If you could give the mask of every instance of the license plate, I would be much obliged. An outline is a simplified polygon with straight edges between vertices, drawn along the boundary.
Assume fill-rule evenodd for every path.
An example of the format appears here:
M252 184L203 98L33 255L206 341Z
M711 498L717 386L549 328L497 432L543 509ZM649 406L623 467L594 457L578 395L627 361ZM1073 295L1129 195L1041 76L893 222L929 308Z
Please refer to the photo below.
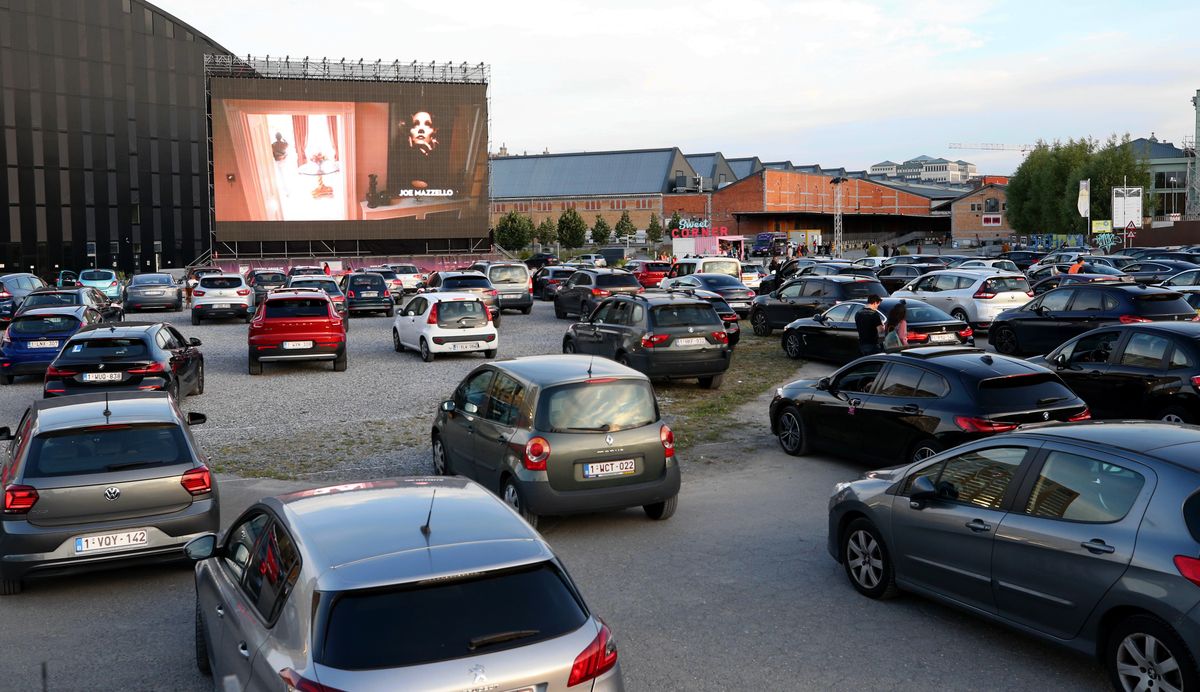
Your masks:
M105 550L129 548L143 546L149 543L146 530L131 531L91 536L75 537L75 553L78 554Z
M463 342L461 343L454 343L450 344L452 351L465 351L476 350L480 348L480 342Z
M44 340L40 341L31 341L29 345L30 347L35 349L46 348L55 348L59 347L60 342L56 340Z
M119 372L102 372L98 373L86 373L82 376L84 381L98 382L99 381L118 381L122 379L123 375Z
M231 308L231 304L227 303L217 303L212 305L212 309L227 309Z
M734 301L729 303L730 306L736 308L746 308L750 305L745 302Z
M162 291L146 291L145 290L144 295L149 296L160 296L164 294L164 292Z
M312 341L286 341L282 343L282 349L289 350L308 349L312 347L313 343Z
M957 336L953 334L931 334L930 339L931 343L938 343L957 342L958 340Z
M362 293L362 297L367 298L373 298L378 296L378 291L365 291Z
M633 475L636 471L636 465L633 459L621 460L589 463L584 465L584 478L592 478L614 476Z
M678 346L693 346L707 344L707 339L703 337L694 337L690 338L678 338L673 341Z
M525 294L519 293L511 293L507 294L503 294L503 297L507 299L517 299L521 298Z

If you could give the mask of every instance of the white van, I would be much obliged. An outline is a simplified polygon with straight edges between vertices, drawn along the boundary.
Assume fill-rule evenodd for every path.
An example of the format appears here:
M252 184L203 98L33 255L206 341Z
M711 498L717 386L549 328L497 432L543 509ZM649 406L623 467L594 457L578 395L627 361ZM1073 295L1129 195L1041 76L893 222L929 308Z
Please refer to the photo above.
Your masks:
M659 282L659 288L671 288L674 284L676 279L695 273L712 273L729 275L743 282L747 278L743 276L742 265L739 259L721 256L708 256L710 257L687 258L678 260L672 267L671 271Z

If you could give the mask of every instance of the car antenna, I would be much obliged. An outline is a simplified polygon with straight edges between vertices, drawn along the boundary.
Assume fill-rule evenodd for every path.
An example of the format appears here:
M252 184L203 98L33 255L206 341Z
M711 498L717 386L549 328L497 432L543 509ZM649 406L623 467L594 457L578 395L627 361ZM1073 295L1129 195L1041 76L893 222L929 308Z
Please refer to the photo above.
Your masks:
M428 542L431 531L431 526L430 528L433 505L436 498L436 488L434 488L428 512L426 521L420 528L421 533L425 536Z
M108 424L110 417L112 413L110 409L109 402L109 396L108 392L105 392L105 408L102 413L106 419L106 424Z
M594 361L594 354L589 361L589 365L587 373L588 379L592 378L592 369Z

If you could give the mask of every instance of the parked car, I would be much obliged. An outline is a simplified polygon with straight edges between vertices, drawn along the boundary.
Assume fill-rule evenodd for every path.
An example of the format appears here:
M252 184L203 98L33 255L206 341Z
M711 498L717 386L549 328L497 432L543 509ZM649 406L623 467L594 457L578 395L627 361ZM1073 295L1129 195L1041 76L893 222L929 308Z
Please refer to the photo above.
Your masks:
M1012 273L1021 273L1020 269L1016 263L1007 259L1002 259L994 258L992 259L966 259L952 266L957 269L981 269Z
M410 349L418 351L425 362L432 362L437 354L482 352L485 358L495 358L498 347L498 333L491 320L488 308L475 294L438 292L415 296L409 301L395 318L392 331L394 350L400 352Z
M757 264L743 264L742 282L746 287L756 291L760 288L762 280L766 278L768 273L765 268Z
M607 260L602 254L594 253L589 254L582 254L575 257L574 260L580 262L590 262L596 267L603 268L608 266Z
M1046 353L1073 337L1096 328L1117 323L1132 323L1162 320L1173 321L1192 319L1196 313L1179 293L1164 288L1116 282L1093 282L1084 284L1065 286L1050 290L1021 307L1002 312L993 323L988 342L1000 353L1011 355Z
M184 293L182 287L176 283L171 275L163 273L135 274L125 286L121 301L124 311L154 309L170 309L176 312L181 311L184 303Z
M182 546L195 537L218 529L220 522L217 485L188 426L205 422L203 413L181 414L174 400L163 393L129 392L35 401L24 413L14 432L0 427L0 439L12 440L4 471L4 518L0 526L0 595L19 594L27 577L182 559Z
M250 305L255 306L270 292L286 285L289 279L280 269L256 269L248 272L245 279L248 286L252 291Z
M769 336L774 329L782 328L795 320L818 314L841 302L866 298L872 294L886 297L889 293L878 281L862 277L834 275L821 277L805 277L792 280L774 293L757 296L752 300L749 319L755 334L759 336Z
M1034 295L1026 277L1018 273L1002 273L989 269L961 269L941 270L928 273L892 294L897 298L915 298L950 314L953 318L965 322L978 329L988 329L996 316L1005 310L1023 305L1029 301Z
M677 278L698 273L709 273L726 274L740 281L743 273L741 262L734 258L719 256L705 256L707 257L686 258L676 261L667 275L659 284L659 288L671 288Z
M475 264L472 269L484 274L497 292L497 305L499 309L515 309L530 315L533 303L533 283L529 269L522 262L488 262Z
M946 269L944 264L913 264L894 264L885 266L877 273L875 278L890 292L899 291L915 279L931 272Z
M760 294L769 293L776 290L806 267L826 261L812 257L801 257L787 260L773 273L769 274L761 280L758 290Z
M305 265L296 265L290 267L286 273L288 277L319 275L328 275L323 266Z
M530 258L525 260L525 265L531 269L538 269L546 265L553 265L560 264L559 258L552 253L543 253L534 253Z
M201 341L194 337L187 339L172 325L165 323L148 323L127 322L115 325L86 325L67 341L45 371L44 398L96 392L141 391L161 391L170 393L177 401L190 394L199 395L204 393L204 355L199 349Z
M746 286L737 279L724 274L697 273L685 276L675 280L673 288L694 288L713 292L723 297L730 306L741 315L748 315L750 308L750 302L757 294Z
M184 282L184 286L190 304L190 296L202 277L210 275L217 275L225 273L220 267L212 266L197 266L188 269Z
M79 277L79 284L86 287L98 288L109 300L119 300L121 295L120 280L114 271L106 269L87 269L80 272Z
M200 278L198 283L192 291L191 319L192 325L199 325L204 319L240 319L248 323L252 317L251 297L252 291L240 274L209 274Z
M889 267L895 265L901 265L922 264L920 265L932 264L943 265L938 268L946 268L947 262L941 255L910 254L908 255L896 255L886 258L883 263L883 267Z
M71 270L61 270L55 275L54 282L55 287L62 288L70 288L77 287L79 283L78 273Z
M568 355L530 357L488 363L473 370L440 407L432 427L433 465L439 473L467 475L498 495L534 527L540 516L598 512L641 506L651 519L667 520L676 510L681 477L671 429L662 421L653 388L645 375L611 360Z
M425 273L418 266L411 264L389 264L388 266L396 275L400 282L401 291L392 291L397 295L409 294L417 291L419 283L425 280Z
M1193 287L1200 285L1200 268L1186 270L1172 276L1165 280L1159 285L1170 288Z
M958 346L932 346L864 357L819 380L797 380L779 389L769 408L771 429L787 454L803 456L817 450L883 463L910 463L978 438L1013 430L1023 423L1085 420L1089 415L1086 404L1051 370L1019 359Z
M624 269L632 273L641 285L646 288L652 288L657 287L670 271L672 266L670 262L651 260L632 260L626 263Z
M324 292L331 300L338 315L342 318L345 331L350 331L350 315L346 302L346 297L335 279L331 277L312 275L300 275L287 278L286 289L315 289Z
M997 259L1006 259L1012 261L1022 271L1029 269L1031 265L1037 263L1044 255L1044 253L1034 251L1022 250L1016 250L1001 253L997 255Z
M470 271L457 271L453 272L435 272L429 275L427 283L422 284L419 291L424 293L431 292L444 292L469 293L478 297L488 308L491 314L493 323L498 328L500 324L501 318L498 300L499 292L486 277L478 272Z
M839 274L867 276L873 278L877 275L874 268L866 267L842 261L824 262L810 265L798 271L797 276L822 276Z
M1180 273L1197 268L1194 264L1172 260L1139 260L1139 261L1127 264L1121 271L1128 277L1139 283L1158 284Z
M53 288L47 287L30 292L21 303L15 314L19 316L31 310L42 308L69 306L85 306L96 310L103 321L119 322L124 319L125 312L121 302L108 300L98 289L85 287L69 288Z
M380 275L384 279L394 304L397 303L404 292L404 283L399 276L400 275L389 266L368 266L370 267L360 268L355 273L372 273Z
M46 288L46 284L37 276L27 273L14 273L0 276L0 324L4 324L11 320L17 309L29 293L39 289Z
M345 303L348 314L353 314L357 312L382 312L388 317L394 317L395 311L395 305L387 280L379 274L371 272L344 274L339 286L345 295Z
M866 304L862 301L841 302L820 314L794 321L784 328L781 345L785 354L792 359L801 358L846 363L861 356L855 317ZM884 300L878 309L885 316L901 302L906 306L907 339L910 347L937 345L974 345L974 330L965 322L919 300L892 297Z
M42 307L20 312L13 320L5 331L0 346L0 384L11 384L18 375L37 375L40 379L44 377L48 367L58 354L63 343L85 326L98 324L103 320L98 311L89 306L73 305L54 307Z
M297 492L256 502L221 536L209 535L193 540L185 550L196 561L195 659L200 672L217 680L236 679L248 689L286 689L306 691L456 689L621 691L623 687L616 645L608 627L590 611L561 562L539 534L477 484L465 478L417 477L352 483ZM254 642L252 655L245 654L244 641Z
M878 256L868 256L853 260L852 265L867 267L876 270L881 269L886 258Z
M562 343L563 354L599 355L630 367L650 377L675 380L697 378L702 388L718 389L732 359L724 323L707 300L674 291L607 298L593 311L568 328Z
M635 294L645 290L633 275L620 269L580 269L573 274L555 297L554 304L556 318L563 319L570 314L578 315L581 319L591 314L600 301L615 294Z
M1194 265L1200 262L1200 256L1192 252L1180 251L1160 250L1162 251L1151 252L1141 255L1140 259L1154 261L1167 260L1181 262Z
M552 300L559 290L576 270L573 268L547 265L540 268L533 274L534 292L542 301Z
M1081 424L1038 426L987 439L903 467L867 473L862 479L836 485L829 502L828 552L842 565L853 588L869 598L889 598L903 588L1100 659L1115 690L1189 690L1200 677L1200 610L1196 609L1200 572L1200 470L1196 460L1200 429L1160 423L1093 422Z
M1077 274L1082 274L1108 276L1116 280L1133 280L1122 271L1106 264L1085 262ZM1032 269L1026 274L1031 282L1038 282L1047 278L1061 274L1068 274L1072 264L1044 264Z
M266 301L259 305L250 324L248 336L248 366L250 375L261 375L264 361L331 360L334 371L345 371L348 364L345 327L331 299L322 291L314 289L280 289L268 294Z
M1060 286L1075 284L1082 284L1096 282L1109 282L1120 281L1119 277L1101 274L1076 273L1078 274L1058 273L1038 280L1031 287L1031 291L1035 297Z

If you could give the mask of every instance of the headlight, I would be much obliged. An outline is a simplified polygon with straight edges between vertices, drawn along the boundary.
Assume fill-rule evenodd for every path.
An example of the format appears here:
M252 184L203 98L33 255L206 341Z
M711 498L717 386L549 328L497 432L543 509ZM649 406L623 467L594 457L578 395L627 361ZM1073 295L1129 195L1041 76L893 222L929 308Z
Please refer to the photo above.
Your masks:
M783 393L783 389L781 388L777 388L775 394L776 398L782 398L784 394Z
M851 486L851 482L843 481L835 484L834 489L834 494L839 494L845 491Z

